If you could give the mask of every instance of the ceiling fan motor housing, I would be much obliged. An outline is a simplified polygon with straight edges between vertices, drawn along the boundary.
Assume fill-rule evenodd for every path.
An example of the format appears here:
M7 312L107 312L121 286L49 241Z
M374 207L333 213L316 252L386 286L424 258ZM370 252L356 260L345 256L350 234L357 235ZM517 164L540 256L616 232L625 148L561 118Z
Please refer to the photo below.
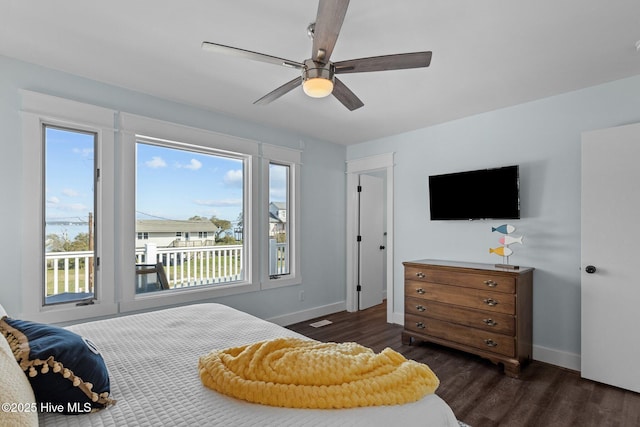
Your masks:
M330 62L325 64L308 59L304 61L304 67L302 71L303 88L306 94L312 97L324 97L331 94L335 80L335 70L334 65ZM319 85L323 87L316 92L313 88Z

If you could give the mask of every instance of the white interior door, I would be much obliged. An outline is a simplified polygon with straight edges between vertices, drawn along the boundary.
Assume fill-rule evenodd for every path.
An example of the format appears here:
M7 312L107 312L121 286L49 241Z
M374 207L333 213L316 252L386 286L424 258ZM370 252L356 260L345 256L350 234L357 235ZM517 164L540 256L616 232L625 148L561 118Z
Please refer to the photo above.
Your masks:
M637 365L640 358L640 336L638 330L640 319L640 277L636 266L640 263L640 139L640 124L636 124L584 133L582 137L582 168L581 255L582 269L581 292L582 315L581 328L581 372L583 377L640 393L640 370Z
M360 296L360 309L365 309L383 303L383 291L385 252L384 247L383 210L384 205L383 186L383 179L367 175L360 175L360 212L359 216L361 240L359 244L360 250L359 272Z

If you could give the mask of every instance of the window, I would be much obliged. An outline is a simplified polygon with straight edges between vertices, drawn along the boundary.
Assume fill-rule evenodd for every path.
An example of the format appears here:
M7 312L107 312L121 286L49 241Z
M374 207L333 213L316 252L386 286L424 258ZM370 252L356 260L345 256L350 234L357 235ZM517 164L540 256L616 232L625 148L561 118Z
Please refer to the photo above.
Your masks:
M117 255L121 268L117 273L117 282L120 287L120 308L122 312L200 301L204 299L261 290L260 235L256 232L260 203L253 202L262 195L259 155L260 143L204 130L120 112L120 125L122 152L119 158L122 206L119 211L124 229L114 231L123 240ZM142 264L162 264L168 285L160 290L142 292L137 289L136 267ZM141 221L152 222L161 228L149 229L148 252L143 254L131 235ZM241 238L236 231L237 227L243 230ZM207 238L200 238L200 232L206 232Z
M95 205L96 171L95 160L97 133L58 127L44 124L44 181L45 195L44 210L45 228L43 244L45 263L45 272L43 286L44 305L91 299L95 296L98 288L95 278L96 260L95 252L96 238L94 225L97 221Z
M22 235L23 257L22 312L32 320L47 322L61 322L90 317L111 315L117 312L115 297L114 230L114 209L102 209L103 205L113 208L115 192L112 178L105 181L100 172L106 170L111 177L115 169L114 132L113 128L115 111L41 94L25 90L21 92L22 100L23 170L22 183L24 191L28 196L23 198L23 222Z
M266 276L263 280L263 288L291 285L300 283L299 225L297 218L300 197L299 190L299 175L300 151L266 145L263 148L263 161L264 169L267 173L265 189L264 208L266 223L266 236L264 270Z
M138 138L136 144L136 225L154 231L153 236L143 245L135 246L136 264L163 264L168 282L168 289L159 288L154 290L184 289L201 286L227 284L245 280L244 266L246 262L243 242L235 239L233 234L234 220L243 217L245 180L245 160L243 156L220 153L216 150ZM213 234L216 229L219 239L202 240L208 236L209 231L199 231L207 228ZM149 289L140 289L136 280L136 293L147 293Z
M289 173L290 167L285 165L270 163L269 168L269 277L274 278L289 274L289 259L290 253L289 246L289 224L287 217L289 194Z
M22 210L24 214L22 233L23 261L22 312L31 319L46 322L63 322L190 302L300 283L298 212L299 208L300 151L133 115L28 91L22 91L23 174L21 178L25 194ZM159 262L162 266L161 290L153 290L154 280L136 272L156 269ZM271 203L278 227L272 237L268 231ZM274 258L268 253L271 236L279 249ZM144 285L146 292L138 292L138 281ZM64 302L51 299L60 295L66 295ZM270 271L270 260L276 269Z

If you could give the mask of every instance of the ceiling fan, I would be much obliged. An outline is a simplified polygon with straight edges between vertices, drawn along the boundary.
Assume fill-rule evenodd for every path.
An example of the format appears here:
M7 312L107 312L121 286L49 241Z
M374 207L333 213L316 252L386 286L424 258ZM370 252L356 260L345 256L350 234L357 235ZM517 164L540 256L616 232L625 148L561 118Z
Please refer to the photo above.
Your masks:
M305 93L312 97L321 98L332 94L346 107L352 111L363 106L363 102L340 80L334 76L338 74L393 70L426 67L430 64L432 52L428 51L371 57L334 62L330 61L331 56L347 11L349 0L319 0L316 22L309 25L308 33L312 40L312 57L302 62L293 61L247 50L206 41L202 41L202 49L214 52L297 69L301 71L301 77L297 77L281 86L254 102L259 105L268 104L301 85Z

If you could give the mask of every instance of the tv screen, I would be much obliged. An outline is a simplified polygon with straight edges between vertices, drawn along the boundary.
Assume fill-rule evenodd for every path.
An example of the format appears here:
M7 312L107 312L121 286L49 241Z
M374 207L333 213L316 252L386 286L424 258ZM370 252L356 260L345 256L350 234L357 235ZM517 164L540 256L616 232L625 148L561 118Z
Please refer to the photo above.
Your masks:
M503 167L429 176L429 195L431 220L463 220L486 219L520 219L519 184L519 167L516 165Z

